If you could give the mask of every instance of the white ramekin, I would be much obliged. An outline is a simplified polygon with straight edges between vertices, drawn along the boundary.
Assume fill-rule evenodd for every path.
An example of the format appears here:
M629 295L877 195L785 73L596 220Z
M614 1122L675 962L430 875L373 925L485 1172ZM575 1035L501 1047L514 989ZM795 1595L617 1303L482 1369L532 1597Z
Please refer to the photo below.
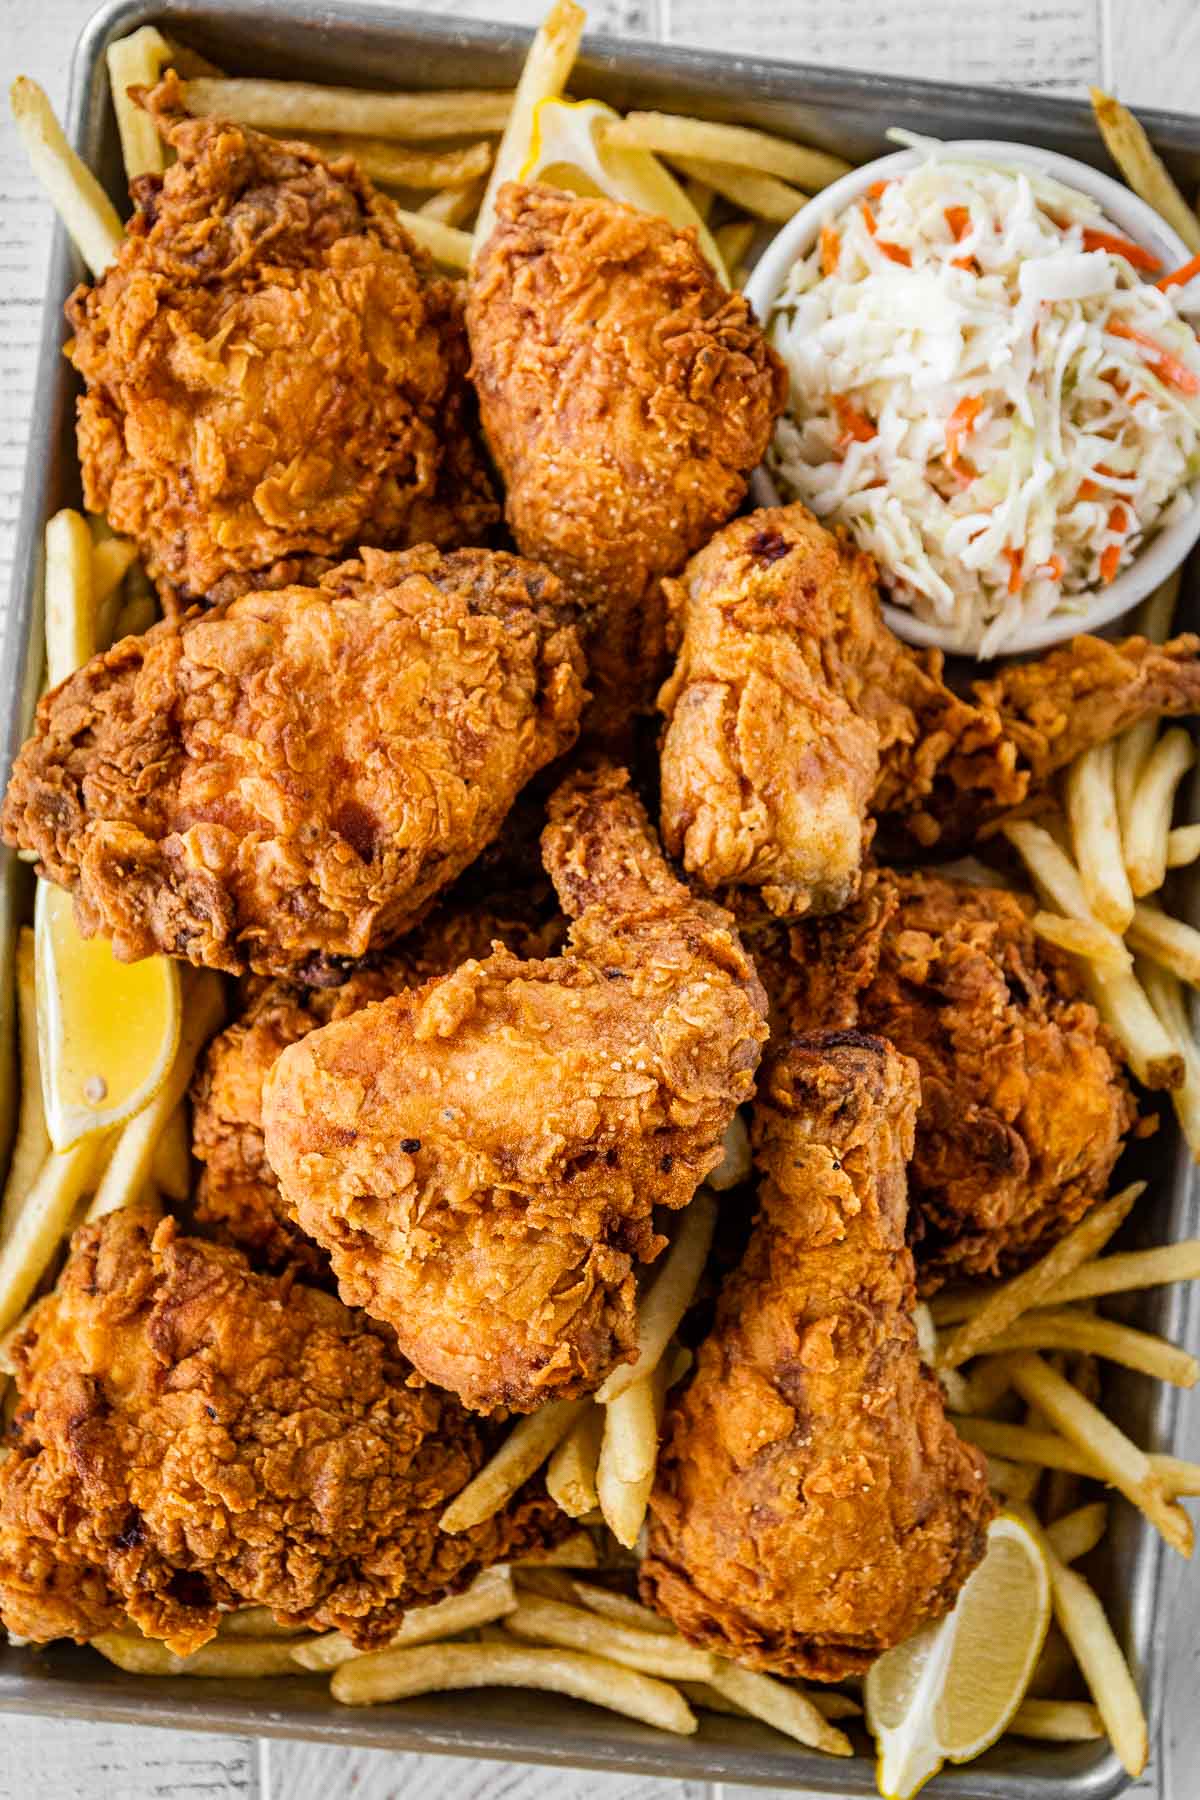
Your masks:
M1079 596L1079 610L1013 631L1001 654L1037 650L1109 624L1134 607L1182 563L1200 535L1200 480L1192 484L1193 506L1183 518L1153 533L1128 568L1091 596ZM1190 250L1158 214L1128 188L1090 166L1055 152L1023 144L985 140L960 140L943 146L953 155L1002 165L1030 166L1098 201L1110 223L1160 259L1164 272L1186 263ZM823 222L850 207L875 181L907 172L922 160L920 152L906 149L858 168L824 189L779 231L758 261L744 291L765 326L792 265L812 248ZM908 642L954 651L951 632L918 619L908 609L885 602L884 613L891 628ZM752 479L752 492L760 506L780 505L781 497L765 467L759 467Z

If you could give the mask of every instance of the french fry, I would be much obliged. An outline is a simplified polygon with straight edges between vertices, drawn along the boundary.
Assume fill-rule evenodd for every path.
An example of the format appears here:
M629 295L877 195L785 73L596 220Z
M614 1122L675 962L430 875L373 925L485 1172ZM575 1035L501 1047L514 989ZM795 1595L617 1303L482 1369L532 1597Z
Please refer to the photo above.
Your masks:
M79 1200L88 1192L107 1144L93 1135L61 1154L50 1152L14 1220L0 1252L0 1333L12 1325L23 1311L55 1255L69 1227Z
M1038 1740L1064 1742L1080 1742L1103 1738L1105 1731L1099 1710L1090 1703L1027 1698L1019 1707L1007 1729L1008 1734Z
M758 174L722 163L688 156L675 156L670 159L687 176L702 182L746 212L770 222L785 223L807 202L808 195L770 175Z
M171 58L170 46L154 26L144 26L129 35L110 43L106 53L112 99L118 127L127 183L145 174L161 174L165 168L164 145L152 118L129 97L130 88L154 87Z
M624 1594L589 1583L567 1578L576 1603L610 1621L659 1636L675 1636L675 1628L663 1617Z
M100 276L116 257L123 235L120 219L101 186L67 142L43 89L27 77L17 76L10 89L10 102L16 127L32 167L92 276Z
M19 1107L18 1120L0 1210L0 1244L6 1238L51 1149L42 1097L36 1011L34 934L31 928L23 925L18 933L15 964L19 1066Z
M685 193L697 215L705 225L709 222L716 196L711 188L704 183L694 180L687 180L684 184Z
M687 1699L699 1708L723 1715L746 1718L751 1716L745 1708L730 1700L706 1683L683 1681L676 1684ZM824 1719L831 1721L857 1717L862 1713L862 1706L850 1696L835 1691L807 1690L805 1696Z
M516 1609L504 1617L504 1630L515 1636L551 1646L594 1654L647 1674L666 1679L710 1680L716 1661L711 1652L695 1648L676 1635L657 1634L601 1617L591 1610L535 1595L521 1594Z
M1097 88L1091 88L1091 101L1096 121L1111 156L1133 190L1169 223L1193 253L1200 252L1200 223L1152 146L1143 128L1131 112L1112 96Z
M1141 1773L1148 1755L1148 1732L1144 1713L1133 1679L1097 1595L1084 1578L1061 1562L1048 1537L1031 1513L1023 1511L1022 1516L1041 1543L1050 1577L1054 1615L1075 1656L1113 1746L1124 1767L1133 1777Z
M117 642L127 637L143 635L155 623L158 616L157 604L152 594L138 589L128 593L117 616L113 631L113 641Z
M377 184L413 189L462 189L486 175L491 165L493 152L489 142L481 140L470 145L440 150L407 148L387 138L356 137L342 133L314 133L307 139L323 156L332 159L348 155L354 158L361 172Z
M1134 630L1154 644L1163 644L1170 636L1182 583L1182 568L1176 568L1142 603L1134 616Z
M1193 987L1200 987L1200 931L1145 902L1138 902L1128 933L1128 941L1139 954L1149 958Z
M988 1454L1104 1481L1110 1479L1093 1456L1056 1432L1030 1429L1026 1426L953 1413L952 1422L959 1435ZM1171 1498L1200 1494L1200 1464L1154 1452L1147 1460Z
M654 1371L693 1298L709 1254L716 1223L717 1202L707 1186L701 1186L681 1215L674 1239L662 1259L659 1270L639 1306L636 1359L613 1370L597 1391L596 1400L606 1405Z
M469 268L472 248L472 238L470 234L445 224L427 214L396 208L396 216L415 242L443 267L464 272Z
M721 1162L705 1177L705 1186L717 1192L723 1192L747 1180L752 1172L752 1165L749 1136L744 1118L736 1111L724 1133Z
M1167 869L1175 869L1192 865L1200 856L1200 823L1173 828L1168 834L1167 847Z
M1108 1522L1108 1506L1103 1502L1095 1502L1080 1507L1056 1520L1045 1528L1046 1535L1057 1556L1068 1565L1080 1559L1094 1550L1106 1533Z
M745 1712L806 1746L837 1756L849 1756L854 1753L849 1739L823 1716L810 1697L797 1687L739 1666L723 1658L715 1657L715 1672L707 1677L708 1684L725 1698L741 1707Z
M756 227L754 221L743 219L729 222L719 227L713 234L715 243L732 281L742 271L745 259L754 238Z
M215 1639L188 1656L176 1656L163 1643L127 1633L112 1631L98 1634L88 1641L109 1661L129 1673L158 1676L185 1676L232 1679L259 1678L294 1673L293 1653L296 1640L274 1638L261 1640L243 1639Z
M136 547L130 539L110 535L93 546L92 565L92 592L93 604L98 610L120 585L137 555Z
M1058 1307L1074 1302L1165 1284L1177 1280L1200 1279L1200 1239L1191 1239L1143 1251L1119 1253L1086 1261L1054 1284L1042 1297L1047 1305ZM935 1320L940 1324L958 1323L977 1314L990 1298L989 1294L938 1294L930 1304ZM977 1370L971 1370L971 1381L977 1379Z
M435 1642L499 1620L514 1610L518 1602L510 1577L499 1569L484 1570L465 1591L408 1612L387 1648L394 1649ZM293 1648L294 1664L311 1671L331 1670L363 1655L341 1631L333 1631Z
M637 1542L654 1478L664 1386L661 1366L654 1374L627 1388L606 1406L603 1437L597 1466L596 1485L601 1511L618 1542L631 1549Z
M1145 1455L1119 1428L1035 1353L1025 1351L1012 1357L1013 1385L1029 1404L1038 1408L1061 1434L1081 1449L1103 1469L1105 1478L1120 1490L1152 1522L1171 1546L1190 1557L1193 1537L1191 1521L1181 1508L1168 1500L1164 1483Z
M562 96L575 61L586 22L586 12L572 0L555 0L532 41L512 101L512 105L484 195L473 234L474 251L478 251L490 235L495 219L495 198L501 184L516 178L530 153L534 115L542 100Z
M619 148L648 150L673 159L697 158L775 177L815 191L847 174L853 166L842 159L754 129L659 112L631 112L604 128L604 141Z
M1039 1261L992 1292L974 1314L954 1334L943 1341L938 1354L938 1367L955 1368L976 1354L994 1338L1011 1327L1022 1314L1038 1304L1057 1283L1100 1250L1120 1226L1145 1188L1145 1182L1133 1183L1094 1208Z
M1113 775L1113 747L1111 742L1095 746L1076 757L1066 773L1064 792L1076 863L1089 909L1100 922L1118 934L1124 932L1134 911L1134 901L1123 859Z
M969 1412L986 1417L1011 1391L1011 1375L1008 1359L1002 1356L985 1354L975 1361L965 1379Z
M988 1487L995 1493L1011 1500L1031 1502L1041 1478L1042 1470L1035 1465L1015 1463L1006 1459L986 1456Z
M1097 1011L1121 1044L1125 1057L1138 1080L1150 1090L1170 1092L1183 1085L1186 1073L1184 1059L1174 1040L1161 1023L1140 983L1131 972L1106 977L1093 965L1083 965L1084 980Z
M558 1400L522 1418L490 1459L450 1503L439 1520L440 1529L452 1534L468 1530L494 1515L542 1464L593 1403L587 1398L579 1400Z
M1164 1027L1176 1044L1184 1062L1184 1080L1170 1095L1182 1132L1195 1160L1200 1161L1200 1049L1193 1031L1178 977L1159 963L1139 963L1138 973L1151 1004ZM1179 1246L1165 1246L1165 1252L1175 1251ZM1188 1278L1181 1274L1166 1279Z
M1114 783L1123 855L1127 868L1132 829L1134 796L1148 760L1159 734L1159 721L1154 716L1136 721L1113 744Z
M183 83L184 103L189 114L226 118L267 131L308 138L314 133L345 134L419 142L503 131L514 100L510 91L461 90L408 93L382 93L313 84L255 79L199 78Z
M1191 1496L1200 1495L1200 1464L1166 1454L1155 1453L1150 1458L1151 1464L1172 1496Z
M1094 918L1087 900L1079 873L1072 861L1046 828L1026 820L1011 821L1001 828L1004 835L1023 860L1036 887L1045 901L1064 916L1094 926L1097 933L1106 933L1110 944L1105 965L1129 969L1131 960L1119 934L1102 925Z
M170 1115L153 1150L151 1165L151 1175L154 1183L172 1202L182 1205L189 1199L191 1188L191 1157L189 1125L186 1102L181 1102Z
M1148 756L1131 799L1129 827L1124 853L1133 894L1140 898L1159 889L1165 878L1172 813L1179 782L1195 760L1194 747L1188 733L1182 727L1165 732Z
M1041 938L1062 950L1093 962L1105 973L1119 973L1131 968L1131 954L1113 932L1095 921L1064 917L1040 909L1031 920L1034 932Z
M220 979L211 970L194 970L185 987L179 1043L168 1077L152 1100L121 1129L117 1143L87 1215L90 1221L130 1205L138 1198L151 1174L157 1144L171 1117L184 1098L199 1053L224 1020L224 1004Z
M447 188L430 196L418 209L421 216L453 227L466 225L477 209L482 197L484 183L480 181L456 188Z
M45 534L45 619L48 685L54 688L89 660L95 651L95 615L93 593L93 550L90 532L82 515L72 509L63 509L48 521Z
M594 1542L585 1529L572 1532L557 1543L548 1547L531 1550L511 1565L516 1570L538 1568L593 1569L598 1566L600 1559ZM603 1519L598 1510L585 1516L584 1524L603 1524Z
M572 1576L566 1571L559 1568L519 1568L512 1571L512 1578L519 1593L528 1593L557 1600L571 1606L579 1605L572 1583Z
M675 1687L594 1655L516 1644L441 1644L422 1648L379 1652L353 1660L335 1671L330 1688L335 1699L346 1705L372 1705L430 1692L500 1686L554 1690L680 1735L691 1735L698 1728L695 1715Z
M248 1606L222 1615L218 1625L218 1635L223 1638L280 1639L296 1639L304 1635L304 1628L279 1623L270 1608L265 1606Z
M582 1517L597 1507L596 1471L604 1425L604 1410L594 1404L586 1411L551 1455L546 1472L546 1490L562 1511L574 1518Z
M1161 1338L1091 1314L1068 1309L1028 1311L990 1343L993 1350L1000 1353L1026 1349L1083 1351L1184 1388L1192 1388L1200 1377L1200 1365L1194 1357Z

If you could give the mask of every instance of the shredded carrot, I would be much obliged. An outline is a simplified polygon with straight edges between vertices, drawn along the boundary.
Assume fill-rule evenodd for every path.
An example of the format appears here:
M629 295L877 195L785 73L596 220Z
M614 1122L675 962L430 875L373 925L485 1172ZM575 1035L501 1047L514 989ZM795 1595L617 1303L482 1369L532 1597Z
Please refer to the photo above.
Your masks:
M1161 261L1142 246L1122 237L1090 228L1085 228L1082 234L1084 249L1088 251L1107 251L1121 256L1134 267L1152 274L1161 268Z
M1124 533L1127 527L1127 513L1123 505L1117 503L1111 508L1107 522L1107 530L1119 533Z
M983 405L982 399L976 396L968 396L959 400L947 421L945 435L946 441L945 462L949 468L954 469L959 460L960 441L970 433Z
M973 273L977 272L977 265L974 256L965 256L951 259L951 266Z
M956 242L961 240L967 233L970 228L970 216L969 209L964 206L955 206L944 209L944 216L948 226Z
M1055 553L1046 564L1040 565L1036 572L1044 575L1052 581L1059 582L1064 572L1064 561Z
M1100 498L1101 490L1097 484L1088 477L1080 485L1076 495L1076 501L1093 501Z
M1200 255L1197 255L1178 268L1164 276L1154 285L1160 290L1165 291L1174 286L1190 282L1200 271Z
M836 272L840 258L840 235L831 223L825 223L820 229L820 257L822 274L827 276Z
M868 201L864 199L860 203L860 210L869 233L874 236L877 228L875 215Z
M911 255L907 248L893 242L877 239L877 246L890 260L911 268Z
M1020 592L1022 585L1022 573L1023 553L1021 549L1004 548L1003 554L1010 566L1007 590L1010 595L1014 595Z
M1107 585L1114 579L1119 569L1121 554L1121 545L1113 544L1106 547L1101 556L1100 563L1100 577L1103 584Z
M1138 331L1120 319L1110 319L1105 328L1110 334L1133 341L1146 351L1158 375L1166 382L1189 394L1200 394L1200 378L1149 335Z
M843 435L840 442L844 444L854 440L864 442L871 440L877 435L877 428L865 414L860 411L843 395L833 394L831 400L842 428Z
M870 185L866 191L869 199L879 199L891 184L891 180L887 178L881 178Z

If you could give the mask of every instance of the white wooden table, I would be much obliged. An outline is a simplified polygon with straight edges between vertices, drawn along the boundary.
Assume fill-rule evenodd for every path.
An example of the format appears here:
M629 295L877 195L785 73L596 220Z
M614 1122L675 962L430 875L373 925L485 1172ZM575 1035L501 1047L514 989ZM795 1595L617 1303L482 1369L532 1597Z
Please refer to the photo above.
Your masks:
M596 28L709 47L781 55L795 60L1074 93L1097 81L1131 103L1200 112L1200 0L733 0L585 0ZM753 1792L677 1783L303 1745L2 1716L0 1720L0 1800L344 1800L655 1800L752 1800ZM8 591L50 235L50 213L24 170L5 116L0 125L0 596ZM0 0L0 71L31 74L61 103L73 41L97 0ZM1167 1719L1148 1779L1136 1789L1137 1800L1192 1800L1200 1790L1200 1629L1176 1635L1196 1646L1173 1665ZM546 8L539 0L426 0L431 9L479 18L533 22ZM1173 1568L1173 1604L1200 1622L1200 1579ZM1200 1455L1200 1422L1196 1419L1190 1455Z

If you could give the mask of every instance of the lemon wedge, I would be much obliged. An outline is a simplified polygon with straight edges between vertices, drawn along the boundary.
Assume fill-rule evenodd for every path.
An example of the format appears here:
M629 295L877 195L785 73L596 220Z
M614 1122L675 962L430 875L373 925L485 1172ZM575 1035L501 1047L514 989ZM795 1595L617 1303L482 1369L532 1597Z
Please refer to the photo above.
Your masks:
M864 1690L866 1721L876 1740L878 1791L887 1800L910 1800L947 1760L964 1763L981 1754L1003 1733L1022 1701L1045 1638L1051 1614L1050 1576L1040 1547L1024 1523L1005 1513L990 1525L987 1555L965 1584L953 1611L879 1658L869 1669Z
M181 1021L180 981L176 964L163 956L128 964L117 962L107 938L83 939L74 921L71 895L48 882L39 880L35 906L35 969L39 1050L47 1131L55 1151L63 1152L90 1136L111 1130L145 1107L166 1080L178 1045Z
M610 106L595 100L575 102L547 97L534 110L530 155L518 174L522 181L539 181L588 197L605 197L665 218L675 227L696 229L701 250L724 284L728 285L728 274L714 240L682 187L651 152L606 146L602 140L604 127L620 117Z

